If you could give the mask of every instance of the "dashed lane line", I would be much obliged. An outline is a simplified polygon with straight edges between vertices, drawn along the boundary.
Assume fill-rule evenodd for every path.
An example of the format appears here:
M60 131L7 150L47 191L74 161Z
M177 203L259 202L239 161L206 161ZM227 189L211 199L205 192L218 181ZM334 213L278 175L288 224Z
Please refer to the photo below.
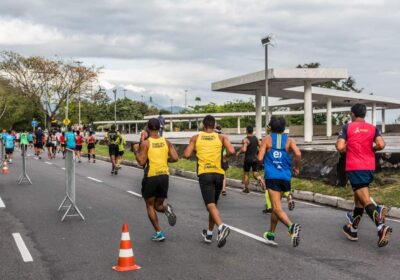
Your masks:
M0 196L0 208L5 208L6 207L2 199L1 198Z
M103 181L100 180L95 178L91 177L88 176L87 178L96 182L102 183Z
M131 191L126 191L129 193L135 196L142 198L142 195L138 193Z
M21 255L24 262L33 262L33 259L20 234L21 233L13 233L12 235L20 252Z
M46 164L50 165L54 164L53 163L46 161L45 162Z

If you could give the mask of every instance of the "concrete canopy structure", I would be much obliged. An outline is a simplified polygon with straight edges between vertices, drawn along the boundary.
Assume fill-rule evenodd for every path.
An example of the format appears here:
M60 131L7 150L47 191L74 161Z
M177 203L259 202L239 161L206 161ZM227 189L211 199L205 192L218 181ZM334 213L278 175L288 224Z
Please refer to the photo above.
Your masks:
M400 108L400 100L351 92L327 89L313 86L330 81L335 81L348 78L348 73L346 69L308 68L297 68L293 69L268 69L268 96L284 99L302 99L304 110L304 138L305 142L312 142L313 132L313 105L318 106L326 106L327 118L327 136L332 136L332 104L340 106L348 106L355 103L360 103L369 104L372 108L372 122L376 125L376 107L381 105L383 122L382 129L384 131L385 108ZM261 97L265 92L265 70L252 73L212 83L211 87L213 91L227 92L241 94L255 95L256 105L256 131L257 137L261 137L262 111Z

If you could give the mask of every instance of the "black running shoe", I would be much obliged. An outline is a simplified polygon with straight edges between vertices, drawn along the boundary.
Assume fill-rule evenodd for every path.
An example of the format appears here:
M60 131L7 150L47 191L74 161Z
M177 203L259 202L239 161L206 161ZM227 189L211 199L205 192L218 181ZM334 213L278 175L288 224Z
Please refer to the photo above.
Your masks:
M168 221L168 223L171 225L169 226L174 226L176 223L177 219L172 207L170 204L166 204L165 208L165 212L164 212L167 217Z
M226 244L226 240L228 236L230 233L230 229L226 225L222 225L222 229L219 231L218 232L218 237L217 239L218 243L218 247L220 248L224 246Z
M116 169L114 172L115 176L116 175L118 174L118 170Z
M287 197L287 199L288 207L289 211L293 211L295 207L295 202L294 202L292 193L289 193Z
M269 214L272 213L272 208L267 208L267 207L261 211L265 214Z
M390 236L392 232L393 231L391 227L384 225L378 233L379 240L378 241L378 247L383 247L387 245L389 241Z
M352 241L356 241L358 240L358 236L357 231L355 232L351 231L351 226L353 225L349 224L347 224L343 226L343 232L348 239Z
M301 227L299 226L301 225L294 223L296 224L292 224L289 230L289 234L291 237L293 247L295 247L299 246L300 240L300 235L299 237Z
M226 196L227 194L227 192L225 191L223 191L221 192L222 196Z
M208 230L204 229L203 228L202 235L204 238L204 242L209 244L212 243L212 239L213 235L209 235L208 236L207 231Z
M249 188L245 188L241 191L244 193L250 193L250 192Z
M113 169L111 172L111 174L112 176L115 172Z

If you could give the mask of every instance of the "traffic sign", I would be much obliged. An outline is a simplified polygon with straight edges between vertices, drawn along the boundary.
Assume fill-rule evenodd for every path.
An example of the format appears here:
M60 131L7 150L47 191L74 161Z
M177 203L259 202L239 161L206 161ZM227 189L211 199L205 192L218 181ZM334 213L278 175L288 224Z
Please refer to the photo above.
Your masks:
M72 122L67 118L66 117L63 121L63 124L67 126L68 125Z
M34 120L32 120L31 125L33 127L39 126L38 125L38 121Z

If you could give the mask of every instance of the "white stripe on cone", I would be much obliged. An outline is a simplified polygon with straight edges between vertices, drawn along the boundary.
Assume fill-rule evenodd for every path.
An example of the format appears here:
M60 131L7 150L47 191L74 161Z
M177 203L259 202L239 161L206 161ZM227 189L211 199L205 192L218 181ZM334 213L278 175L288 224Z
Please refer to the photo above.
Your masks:
M120 249L119 254L120 259L121 257L124 258L132 257L134 256L133 251L132 249Z
M125 241L130 240L130 236L129 232L122 232L121 239L121 240Z

